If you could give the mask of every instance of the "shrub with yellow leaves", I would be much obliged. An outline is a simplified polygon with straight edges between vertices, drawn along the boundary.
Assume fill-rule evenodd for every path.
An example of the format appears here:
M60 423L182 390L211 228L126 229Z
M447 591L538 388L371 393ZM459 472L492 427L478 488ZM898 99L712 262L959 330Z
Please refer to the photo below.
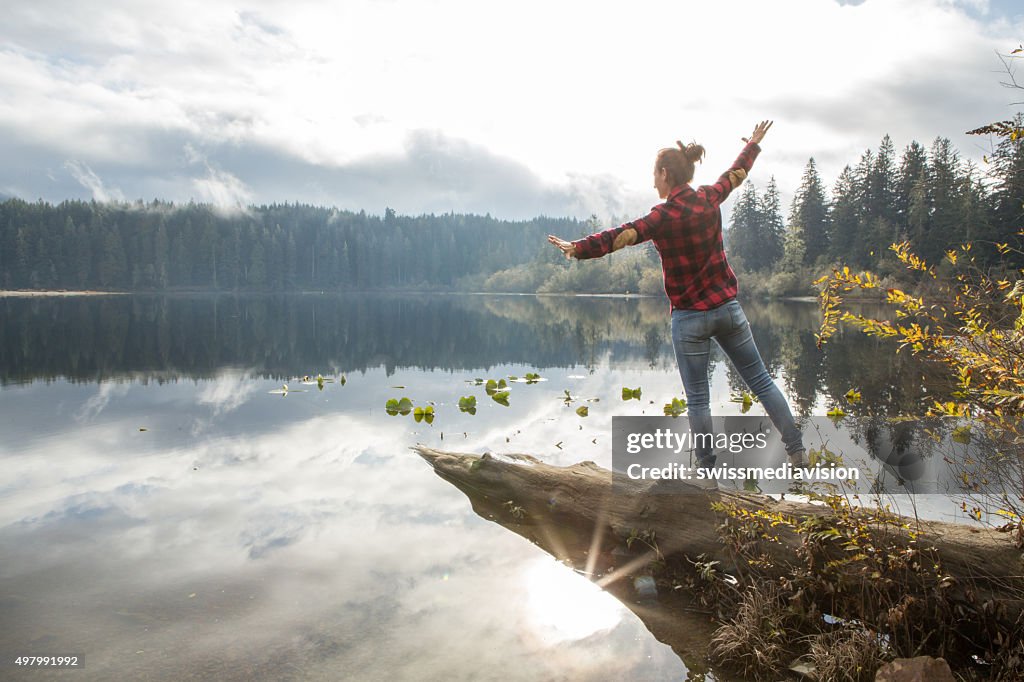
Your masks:
M1018 543L1024 545L1024 383L1024 269L978 267L975 252L991 245L1000 257L1024 255L1019 246L1024 229L1016 234L1018 243L964 244L944 254L953 274L939 278L934 267L915 255L906 241L890 247L902 264L920 278L920 296L895 288L888 289L885 301L894 311L892 319L875 319L843 310L844 294L857 290L877 289L880 283L869 273L854 273L847 267L835 268L831 274L817 280L822 320L816 339L820 348L835 331L840 322L850 323L869 335L897 339L899 350L906 350L944 366L955 388L947 400L931 398L925 413L957 421L955 440L974 436L985 447L985 461L968 461L970 469L957 472L968 481L968 490L1000 489L999 502L1007 508L997 510L994 516L1009 518L1008 530L1015 530Z

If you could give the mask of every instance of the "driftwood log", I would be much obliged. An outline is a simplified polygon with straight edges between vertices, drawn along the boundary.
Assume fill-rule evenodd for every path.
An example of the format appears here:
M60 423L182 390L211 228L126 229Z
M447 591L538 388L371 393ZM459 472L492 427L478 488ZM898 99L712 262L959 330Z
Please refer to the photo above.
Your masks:
M629 481L611 473L589 461L562 468L547 464L529 455L478 455L440 451L421 445L413 449L431 465L436 474L467 494L475 512L532 541L558 559L584 572L637 613L656 637L672 646L690 665L704 656L690 625L679 620L686 609L675 595L644 595L635 581L659 551L665 557L709 557L729 570L742 572L741 561L720 538L719 528L727 515L712 509L712 502L722 502L743 510L763 510L799 518L818 518L827 521L834 512L826 506L744 493L701 490L683 483L666 495L658 483ZM1024 561L1008 535L992 529L905 518L909 531L890 524L883 528L887 541L907 542L911 531L916 532L916 546L930 549L924 556L941 561L943 603L969 614L986 614L963 633L968 642L993 636L995 632L1020 632L1024 602ZM769 528L772 538L761 545L771 560L764 565L762 577L784 579L795 564L805 538L785 523ZM625 540L639 531L654 533L657 550L643 553L625 551ZM835 594L815 595L823 612L855 619L859 614L844 614ZM936 589L910 580L899 586L907 596L926 601ZM868 583L879 578L866 573L858 579ZM977 641L977 651L984 653L988 643Z

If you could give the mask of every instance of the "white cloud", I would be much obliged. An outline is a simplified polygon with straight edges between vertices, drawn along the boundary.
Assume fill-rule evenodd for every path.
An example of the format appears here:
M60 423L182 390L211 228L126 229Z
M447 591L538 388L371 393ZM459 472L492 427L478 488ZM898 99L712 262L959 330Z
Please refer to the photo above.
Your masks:
M79 184L90 191L93 199L100 202L123 201L125 196L118 188L107 188L99 176L88 166L75 160L66 161L64 166Z
M112 399L125 396L131 388L131 383L120 381L106 381L99 384L99 388L96 394L90 397L75 414L75 420L80 423L92 421L106 408Z
M398 159L417 169L423 131L486 153L505 167L521 167L536 185L566 197L563 210L580 214L646 210L655 197L649 186L650 161L659 147L694 137L710 150L697 182L710 180L731 161L741 137L760 117L777 119L753 178L775 174L784 193L794 189L806 158L815 156L827 181L888 132L898 147L944 135L969 155L976 151L962 131L1009 113L994 51L1017 46L1024 22L1002 3L982 0L867 0L859 4L803 0L775 5L769 14L751 0L737 0L726 13L711 4L652 2L625 10L616 5L524 2L510 12L467 0L420 2L262 2L243 12L228 2L176 3L110 1L86 5L58 0L14 6L0 32L0 133L37 184L0 174L0 184L58 200L65 186L44 181L50 157L76 160L132 197L158 192L172 199L198 198L231 206L240 202L297 199L374 209L389 196L415 195L422 210L433 210L439 177L403 177L404 186L373 174L376 160ZM501 188L485 181L486 167L455 166L441 197L449 210L474 210L492 203L502 215ZM210 167L197 179L180 151L186 143L203 152ZM247 155L262 156L263 168L232 161ZM294 163L299 173L285 173L274 160ZM435 140L434 151L453 154ZM521 205L521 215L541 212Z
M244 182L230 173L207 166L207 176L191 181L200 201L205 203L209 203L221 208L242 209L254 199L253 195Z
M222 211L232 212L245 210L255 197L250 188L234 174L217 167L200 151L191 143L186 143L183 149L185 161L192 166L201 166L206 174L192 179L191 183L194 194L191 198L198 199L199 202L211 204Z
M249 401L253 396L265 390L264 385L253 377L248 370L227 369L220 372L215 378L206 382L203 388L197 395L197 402L212 408L214 417L227 413L232 412Z

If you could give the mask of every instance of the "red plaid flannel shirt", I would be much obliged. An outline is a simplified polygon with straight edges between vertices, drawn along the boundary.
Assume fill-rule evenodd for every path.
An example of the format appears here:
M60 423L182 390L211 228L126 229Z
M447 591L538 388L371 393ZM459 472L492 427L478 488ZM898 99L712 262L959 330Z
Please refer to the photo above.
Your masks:
M744 147L734 163L713 185L700 186L695 190L689 184L673 189L664 203L654 206L646 217L594 234L574 242L576 257L580 259L596 258L610 253L615 239L620 233L629 228L635 229L638 236L637 243L652 240L661 256L665 288L674 309L706 310L720 306L738 293L738 281L726 258L723 243L721 211L719 207L733 189L728 176L729 171L740 169L749 172L761 149L757 144L751 143Z

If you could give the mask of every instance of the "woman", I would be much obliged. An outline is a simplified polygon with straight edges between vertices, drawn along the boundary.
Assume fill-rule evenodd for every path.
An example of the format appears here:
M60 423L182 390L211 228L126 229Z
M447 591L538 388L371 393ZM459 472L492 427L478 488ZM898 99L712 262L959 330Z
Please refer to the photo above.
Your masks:
M710 340L714 338L758 398L782 437L791 464L803 467L805 453L801 435L786 400L767 371L757 349L742 308L737 300L738 281L726 258L723 246L720 204L744 180L760 150L760 143L773 122L759 122L733 165L713 185L690 187L695 163L704 156L704 147L694 144L659 150L654 169L654 186L663 202L642 218L571 243L549 234L548 241L561 250L567 258L592 259L652 239L661 257L666 291L672 304L672 340L687 399L691 428L695 433L712 433L709 382ZM696 452L698 466L713 467L716 459L710 447L700 447Z

